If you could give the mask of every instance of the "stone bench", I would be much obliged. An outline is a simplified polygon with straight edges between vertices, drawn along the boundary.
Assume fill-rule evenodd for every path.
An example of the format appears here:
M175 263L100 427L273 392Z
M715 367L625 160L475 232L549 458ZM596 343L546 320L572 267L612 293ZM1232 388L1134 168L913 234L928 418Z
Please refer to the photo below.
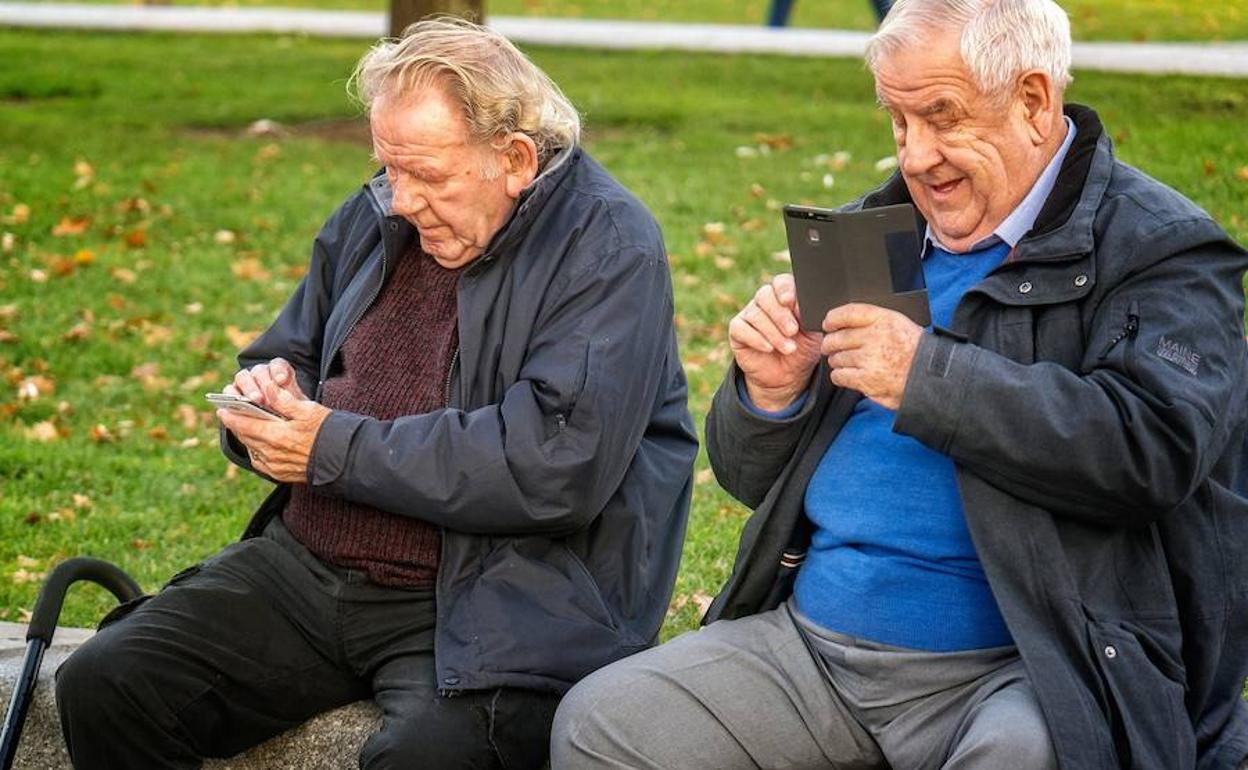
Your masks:
M364 741L380 725L380 712L372 702L359 702L321 715L237 757L204 763L206 770L351 770L358 767L357 754ZM93 632L86 629L59 628L45 655L33 701L28 712L14 768L18 770L67 770L71 767L64 745L55 706L53 674L61 662ZM7 708L25 653L25 625L0 622L0 708Z

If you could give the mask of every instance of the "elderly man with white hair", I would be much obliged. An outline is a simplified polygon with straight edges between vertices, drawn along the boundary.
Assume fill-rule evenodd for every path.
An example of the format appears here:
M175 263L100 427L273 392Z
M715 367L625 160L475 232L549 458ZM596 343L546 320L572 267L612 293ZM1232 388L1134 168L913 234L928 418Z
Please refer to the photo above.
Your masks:
M238 543L173 578L157 595L123 608L58 671L57 697L70 756L78 768L192 768L204 757L228 757L328 709L371 696L381 708L382 724L359 753L361 768L537 768L546 762L551 721L560 695L587 672L654 643L671 594L684 533L697 445L674 333L670 275L659 229L649 212L578 146L579 116L553 83L503 37L471 23L440 19L416 23L401 40L383 42L362 59L353 82L369 114L379 173L332 215L314 243L309 272L269 329L242 353L231 391L273 408L287 419L272 421L221 411L222 445L229 459L278 483Z
M799 330L793 277L783 274L762 287L728 327L734 361L707 418L708 453L720 483L755 512L744 531L733 573L707 614L707 627L594 673L570 692L555 719L552 757L561 768L951 768L985 770L1238 768L1248 753L1248 711L1240 697L1248 667L1248 529L1243 275L1248 257L1206 214L1182 196L1114 158L1110 138L1092 109L1062 103L1071 58L1068 19L1052 0L899 0L867 48L879 102L891 117L900 172L848 209L912 202L924 219L924 270L935 327L923 329L893 310L853 303L829 311L818 334Z

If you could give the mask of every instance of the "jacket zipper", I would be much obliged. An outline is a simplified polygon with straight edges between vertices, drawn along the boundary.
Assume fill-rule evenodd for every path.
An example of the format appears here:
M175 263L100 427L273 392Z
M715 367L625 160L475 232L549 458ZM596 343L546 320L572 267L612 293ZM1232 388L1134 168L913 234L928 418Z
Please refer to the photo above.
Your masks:
M367 302L362 305L357 313L338 342L325 360L327 365L333 361L341 347L362 317L376 300L380 293L381 289L384 285L387 268L386 252L383 244L381 255L381 282L374 290ZM319 390L324 381L317 385Z
M1124 339L1128 339L1133 343L1139 328L1139 313L1138 302L1132 301L1129 307L1126 321L1121 329L1108 343L1097 360L1105 360L1113 349Z
M449 409L451 405L451 387L455 368L458 363L460 349L458 344L453 352L450 364L447 371L444 386L444 406Z

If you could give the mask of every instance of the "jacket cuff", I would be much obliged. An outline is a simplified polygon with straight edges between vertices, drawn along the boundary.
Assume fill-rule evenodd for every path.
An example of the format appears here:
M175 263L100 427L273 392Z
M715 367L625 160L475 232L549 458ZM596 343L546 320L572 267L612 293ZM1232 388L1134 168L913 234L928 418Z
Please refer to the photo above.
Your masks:
M894 422L894 432L911 436L938 452L948 455L959 428L980 350L941 330L922 336L911 365L901 403Z
M250 458L245 447L232 432L228 430L222 424L219 428L219 444L224 454L228 460L245 469L252 470Z
M319 491L345 493L346 480L345 475L349 458L350 447L354 434L367 417L349 412L337 410L331 412L321 424L310 454L307 471L308 484Z
M814 389L815 375L812 376L806 390L788 407L783 410L772 412L761 409L749 401L744 377L734 361L730 366L727 377L731 385L734 396L732 400L739 415L751 421L765 425L780 425L803 421L814 408ZM820 371L818 366L816 372Z

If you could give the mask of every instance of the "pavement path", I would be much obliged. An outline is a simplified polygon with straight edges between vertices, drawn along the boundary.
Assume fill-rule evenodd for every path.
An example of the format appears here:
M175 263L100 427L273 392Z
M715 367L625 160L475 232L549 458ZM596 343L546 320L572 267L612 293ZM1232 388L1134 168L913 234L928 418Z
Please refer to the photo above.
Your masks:
M488 23L517 43L615 49L666 49L731 53L761 53L792 56L860 57L870 34L863 32L736 25L492 16ZM253 32L305 34L315 36L376 38L386 34L387 17L382 12L342 11L278 8L229 8L0 2L0 26L236 33ZM1228 43L1075 43L1073 53L1075 69L1147 73L1174 73L1248 77L1248 42Z

